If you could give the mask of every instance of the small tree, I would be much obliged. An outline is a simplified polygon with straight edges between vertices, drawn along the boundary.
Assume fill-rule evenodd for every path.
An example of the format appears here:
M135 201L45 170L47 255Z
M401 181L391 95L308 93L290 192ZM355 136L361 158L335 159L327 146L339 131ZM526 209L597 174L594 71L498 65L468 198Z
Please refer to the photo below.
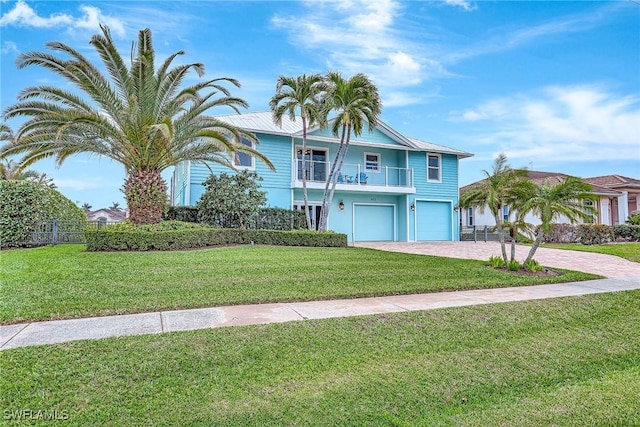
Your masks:
M247 223L250 217L258 212L260 207L266 203L266 193L259 190L261 178L255 172L245 170L232 175L222 173L218 175L213 174L202 184L207 188L196 205L198 212L198 220L206 224L228 228L247 228Z

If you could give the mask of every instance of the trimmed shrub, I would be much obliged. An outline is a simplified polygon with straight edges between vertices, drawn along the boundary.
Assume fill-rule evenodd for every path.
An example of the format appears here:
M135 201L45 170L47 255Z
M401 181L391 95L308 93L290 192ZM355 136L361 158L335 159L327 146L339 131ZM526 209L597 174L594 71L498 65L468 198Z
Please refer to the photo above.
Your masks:
M305 230L288 231L268 230L222 229L209 227L195 226L191 224L187 227L179 228L185 223L174 224L160 231L144 229L130 224L125 225L115 224L99 230L87 229L85 233L87 244L87 251L120 251L179 250L233 244L255 244L293 246L335 247L347 247L347 235L331 232L321 232Z
M197 223L198 221L198 209L194 206L169 206L163 214L163 220L174 220L186 222Z
M263 208L249 220L249 227L256 229L283 230L301 230L306 229L306 220L304 211L300 210L293 210L278 208Z
M632 211L629 216L625 222L629 225L639 225L640 227L640 211Z
M1 180L0 185L0 247L15 247L24 246L29 239L29 235L33 230L34 223L41 221L48 221L56 219L60 221L87 221L87 216L83 210L56 190L40 183L24 180L17 181L11 180Z
M517 271L521 268L521 264L516 260L512 260L507 263L507 268L511 271Z
M543 233L543 242L552 243L574 243L578 241L578 236L576 226L569 224L552 224L549 233Z
M525 262L523 265L524 268L530 271L535 273L536 272L542 271L543 267L539 264L539 262L532 258L529 262Z
M635 241L640 243L640 225L632 225L623 224L614 226L614 236L616 240Z
M606 225L582 224L577 227L577 233L579 242L585 245L590 245L608 243L614 241L614 228L610 226Z

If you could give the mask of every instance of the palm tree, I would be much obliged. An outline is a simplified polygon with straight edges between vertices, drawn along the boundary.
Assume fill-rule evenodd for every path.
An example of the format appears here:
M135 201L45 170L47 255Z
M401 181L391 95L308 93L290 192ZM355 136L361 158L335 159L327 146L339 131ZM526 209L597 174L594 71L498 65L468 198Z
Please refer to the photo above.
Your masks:
M25 170L24 166L12 160L8 159L3 159L0 165L0 180L18 180L37 179L39 176L38 172L31 170Z
M63 77L81 91L80 96L61 86L31 86L19 93L18 102L5 111L5 118L24 116L29 118L19 129L16 144L6 144L0 150L0 156L25 154L22 164L27 166L41 159L54 157L58 165L75 153L89 153L109 158L124 165L127 175L123 188L130 211L130 220L138 224L159 222L166 199L167 186L161 175L162 171L183 161L220 163L231 167L230 155L240 152L251 154L273 168L268 159L241 141L257 142L253 134L203 114L213 107L229 107L239 113L238 107L248 107L244 100L232 96L225 85L241 86L236 80L226 77L203 81L181 89L182 83L192 69L201 77L205 71L202 63L195 63L172 66L172 61L185 52L179 51L171 55L156 69L151 31L147 28L139 32L137 47L132 48L130 67L117 51L108 28L101 26L101 33L93 36L90 42L101 59L106 75L77 50L59 42L48 43L46 47L71 58L67 59L44 52L29 52L19 56L17 66L39 65Z
M541 221L539 228L525 262L528 263L533 257L542 240L543 234L550 231L552 222L563 216L573 224L580 221L593 222L594 208L584 204L584 201L597 200L597 196L591 192L593 186L575 177L567 177L560 183L552 185L547 182L534 186L531 192L523 201L519 208L519 215L523 216L530 213L539 217Z
M458 206L463 209L476 208L483 214L487 206L494 217L504 262L508 262L504 236L504 225L503 210L504 206L512 206L525 195L531 183L526 180L527 171L523 169L513 169L508 165L506 156L501 153L494 162L491 172L484 170L485 179L463 192L460 196Z
M327 111L336 111L337 115L333 120L332 132L335 137L340 137L340 142L325 185L321 209L320 230L327 230L327 221L337 182L337 173L341 170L348 151L351 135L360 136L366 124L371 133L377 125L382 106L377 88L365 74L358 73L346 81L340 73L330 72L327 77L329 85L325 98Z
M302 121L302 143L301 168L303 187L304 207L308 229L312 228L311 216L309 211L307 183L306 141L308 128L317 125L324 126L328 115L322 104L322 96L327 88L324 78L320 74L303 75L296 77L290 77L280 76L277 82L275 95L271 99L269 105L273 115L274 123L281 127L283 115L287 114L294 121L298 114Z
M117 211L121 211L123 209L120 206L119 202L112 202L112 205L108 208L111 210Z
M86 211L90 211L92 209L92 205L90 205L90 204L86 202L82 204L81 208Z

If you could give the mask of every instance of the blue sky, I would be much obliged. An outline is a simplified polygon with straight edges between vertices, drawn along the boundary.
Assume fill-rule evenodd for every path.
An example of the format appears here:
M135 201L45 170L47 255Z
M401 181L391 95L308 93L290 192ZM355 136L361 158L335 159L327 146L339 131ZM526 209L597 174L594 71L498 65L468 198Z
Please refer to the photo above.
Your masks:
M125 58L140 29L150 27L159 59L182 49L186 51L184 62L204 62L207 77L235 77L244 86L233 93L249 101L249 111L266 111L278 76L336 70L348 76L361 71L369 75L380 88L383 104L382 120L403 134L474 153L474 157L461 161L460 180L461 186L481 178L481 169L488 169L497 154L504 151L513 166L585 176L619 174L640 178L640 1L523 2L450 0L446 1L232 1L16 1L0 0L1 110L15 102L17 93L28 85L64 83L48 71L35 67L17 70L13 62L22 51L43 50L47 41L62 41L95 58L88 41L101 22L109 26ZM74 201L104 208L115 201L125 205L120 190L124 177L123 167L106 159L83 156L68 159L59 169L47 160L32 167L53 177L61 192ZM8 123L17 129L18 120Z

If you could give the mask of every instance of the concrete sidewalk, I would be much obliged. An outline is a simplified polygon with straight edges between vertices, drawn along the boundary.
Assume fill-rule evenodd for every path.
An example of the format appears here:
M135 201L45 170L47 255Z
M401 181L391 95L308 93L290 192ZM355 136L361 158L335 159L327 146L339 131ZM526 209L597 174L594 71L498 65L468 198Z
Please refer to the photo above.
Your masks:
M478 290L338 300L247 305L170 311L114 316L39 322L0 326L0 350L36 345L52 344L79 340L202 329L218 327L276 323L304 320L366 315L475 305L582 295L640 289L640 276L557 284Z

